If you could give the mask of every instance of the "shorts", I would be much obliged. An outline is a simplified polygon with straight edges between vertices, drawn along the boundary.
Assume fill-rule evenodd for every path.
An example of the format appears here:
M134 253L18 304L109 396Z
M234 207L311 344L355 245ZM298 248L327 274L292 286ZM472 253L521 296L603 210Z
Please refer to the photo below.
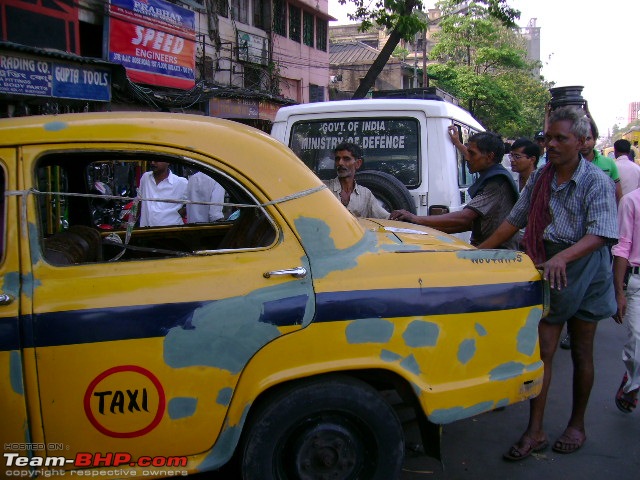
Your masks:
M551 289L549 315L542 320L552 324L562 324L574 317L587 322L594 322L611 317L617 310L613 281L611 259L608 247L604 246L591 253L566 265L567 286L561 290ZM570 245L564 245L552 244L545 242L545 248L548 259L563 250Z

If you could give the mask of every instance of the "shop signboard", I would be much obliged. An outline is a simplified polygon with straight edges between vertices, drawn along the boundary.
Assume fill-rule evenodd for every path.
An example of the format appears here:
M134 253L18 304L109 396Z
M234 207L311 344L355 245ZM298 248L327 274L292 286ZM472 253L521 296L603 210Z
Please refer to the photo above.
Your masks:
M0 93L14 95L36 96L107 102L111 100L111 71L106 68L68 62L52 61L34 56L18 54L7 54L0 51Z
M189 89L195 85L195 54L196 46L195 23L195 12L162 0L111 0L109 6L109 24L108 47L110 61L121 64L126 68L128 76L133 82L181 89Z

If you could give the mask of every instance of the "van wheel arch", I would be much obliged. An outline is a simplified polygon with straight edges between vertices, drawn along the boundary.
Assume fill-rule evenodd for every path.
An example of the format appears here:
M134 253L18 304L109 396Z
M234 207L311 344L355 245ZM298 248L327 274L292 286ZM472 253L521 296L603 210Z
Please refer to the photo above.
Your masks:
M416 215L416 207L415 202L408 189L402 182L392 175L385 172L370 170L366 170L356 173L356 182L366 187L381 201L383 207L390 212L394 210L404 209Z

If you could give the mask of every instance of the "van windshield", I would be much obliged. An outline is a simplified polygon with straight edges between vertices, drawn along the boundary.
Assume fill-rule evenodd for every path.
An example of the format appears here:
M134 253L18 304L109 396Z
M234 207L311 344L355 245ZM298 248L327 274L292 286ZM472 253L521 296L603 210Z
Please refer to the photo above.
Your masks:
M335 177L334 156L333 150L340 142L352 142L358 144L363 149L364 163L360 170L371 170L382 171L394 176L409 188L416 188L420 183L419 154L420 150L419 127L418 120L414 118L378 118L348 118L324 119L320 121L297 121L292 128L289 146L303 162L324 180Z

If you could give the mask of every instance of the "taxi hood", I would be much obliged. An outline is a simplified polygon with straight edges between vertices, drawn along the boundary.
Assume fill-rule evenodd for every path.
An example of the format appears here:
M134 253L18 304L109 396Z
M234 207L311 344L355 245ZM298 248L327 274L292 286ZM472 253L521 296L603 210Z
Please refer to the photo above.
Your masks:
M385 237L393 242L422 247L431 250L450 250L473 249L476 248L454 236L429 227L400 221L376 219L366 218L368 219L358 219L362 227Z

